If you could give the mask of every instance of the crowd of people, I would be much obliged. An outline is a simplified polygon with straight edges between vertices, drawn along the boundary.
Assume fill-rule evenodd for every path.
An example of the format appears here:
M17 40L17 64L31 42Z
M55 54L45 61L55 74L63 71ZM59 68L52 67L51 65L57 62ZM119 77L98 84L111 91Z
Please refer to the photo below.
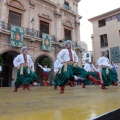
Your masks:
M56 61L54 63L54 70L55 74L54 79L54 90L57 90L58 86L60 87L60 93L63 94L65 90L65 86L69 83L70 87L73 87L74 86L74 82L77 82L77 84L82 84L82 88L85 88L87 84L88 85L94 84L97 85L101 85L101 89L107 89L106 85L107 86L113 85L115 86L119 85L117 83L118 79L117 70L118 67L112 60L110 64L110 62L107 56L108 56L108 53L106 51L103 55L103 56L98 59L96 67L89 61L87 59L83 69L78 64L78 57L75 51L75 50L72 49L72 44L70 40L68 40L64 42L65 49L63 49L58 53ZM13 62L14 66L18 69L17 75L15 83L15 87L14 92L17 92L18 89L22 84L23 88L23 89L27 89L30 90L29 86L31 85L34 86L34 81L35 83L38 79L38 78L34 71L34 67L31 67L34 65L30 55L28 55L26 46L25 46L21 48L22 53L15 58ZM44 71L43 74L43 80L46 81L48 80L48 74L51 70L51 68L47 68L47 66L42 67L39 63L38 66Z

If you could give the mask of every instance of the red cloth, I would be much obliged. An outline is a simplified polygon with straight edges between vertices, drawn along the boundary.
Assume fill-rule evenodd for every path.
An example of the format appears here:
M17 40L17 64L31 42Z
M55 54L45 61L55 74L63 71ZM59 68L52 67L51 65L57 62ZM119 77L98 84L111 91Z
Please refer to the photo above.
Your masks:
M100 79L100 73L98 71L97 74L99 77Z
M47 81L48 79L48 72L44 72L43 75L43 80Z
M71 50L68 50L69 52L70 61L73 61L72 52Z
M23 54L24 58L24 62L27 63L27 55L25 54Z

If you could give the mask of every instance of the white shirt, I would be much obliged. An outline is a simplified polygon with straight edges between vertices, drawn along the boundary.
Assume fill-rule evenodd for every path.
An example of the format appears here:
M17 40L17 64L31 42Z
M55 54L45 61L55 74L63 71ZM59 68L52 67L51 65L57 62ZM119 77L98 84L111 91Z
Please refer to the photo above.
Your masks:
M2 70L2 66L0 66L0 73Z
M90 64L86 63L85 62L84 68L87 72L92 71L91 68Z
M57 58L61 63L64 62L70 61L70 58L68 49L63 49L58 53ZM72 54L72 57L74 62L78 62L78 57L75 51L73 50L71 50Z
M38 64L38 66L42 69L43 69L44 72L48 72L51 71L51 68L45 68Z
M34 73L34 62L31 66L31 69Z
M96 72L100 72L100 68L98 67L97 69L92 63L92 66Z
M97 64L100 66L104 65L102 66L108 66L109 68L110 64L108 63L110 63L108 58L103 56L104 57L101 57L97 60Z
M13 61L14 66L16 67L20 66L20 64L26 63L24 62L24 58L23 54L21 54L17 56ZM33 62L30 55L26 54L27 56L27 61L29 68L30 66L30 69L33 64Z
M54 72L57 73L60 67L61 69L63 65L62 65L58 59L54 62Z
M111 69L118 69L118 65L116 64L112 65L111 64Z

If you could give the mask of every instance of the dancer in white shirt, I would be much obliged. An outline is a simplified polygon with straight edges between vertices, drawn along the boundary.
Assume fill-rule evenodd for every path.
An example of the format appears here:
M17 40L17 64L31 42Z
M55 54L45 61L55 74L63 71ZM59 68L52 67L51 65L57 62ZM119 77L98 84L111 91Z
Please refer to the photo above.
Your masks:
M107 59L108 53L106 50L105 53L104 52L103 57L100 57L97 62L97 63L102 69L101 73L102 71L101 75L102 74L103 85L102 83L101 89L108 89L104 86L108 86L113 85L117 86L117 82L115 81L117 81L116 76L110 68L111 64L110 66L110 62L108 58Z
M92 76L98 80L100 80L100 78L96 72L95 71L95 66L90 62L88 61L90 60L86 60L86 62L84 66L84 69ZM88 80L86 80L83 84L83 86L81 87L85 88L85 85L90 85L92 83Z
M38 62L38 66L44 71L43 74L43 82L46 81L48 82L48 75L51 70L51 68L47 68L47 66L46 64L43 68Z
M31 70L31 68L33 64L33 62L30 55L27 54L27 47L25 46L21 48L22 54L18 55L13 61L14 66L18 69L17 76L15 83L15 87L14 92L17 92L17 89L21 86L19 85L23 85L23 89L25 89L25 88L29 90L30 90L29 87L30 83L31 85L35 85L32 83L38 79L36 74L35 74L33 70Z
M84 79L87 78L91 81L95 83L98 83L99 85L100 82L90 75L89 74L88 72L78 66L78 57L75 51L71 49L72 44L70 40L66 40L64 44L66 48L61 50L58 54L57 57L57 58L63 65L61 73L63 75L62 79L59 79L57 80L58 84L61 88L61 89L60 93L64 93L65 86L68 82L70 79L70 81L74 80L74 75L75 75L79 77L84 78Z

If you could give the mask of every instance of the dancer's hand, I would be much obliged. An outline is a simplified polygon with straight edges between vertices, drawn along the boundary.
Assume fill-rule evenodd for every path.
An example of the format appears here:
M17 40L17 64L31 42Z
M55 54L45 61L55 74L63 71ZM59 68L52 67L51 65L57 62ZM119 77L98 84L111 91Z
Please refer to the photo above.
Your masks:
M20 66L17 66L17 69L20 69Z
M61 63L64 65L62 66L65 66L65 62Z
M78 67L78 63L76 62L72 65L76 68Z

